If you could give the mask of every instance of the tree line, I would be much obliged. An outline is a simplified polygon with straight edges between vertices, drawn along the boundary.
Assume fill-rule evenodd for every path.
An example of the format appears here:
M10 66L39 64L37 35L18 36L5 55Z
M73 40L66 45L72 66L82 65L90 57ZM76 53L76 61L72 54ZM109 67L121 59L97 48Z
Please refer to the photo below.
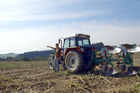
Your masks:
M47 51L36 51L30 52L26 52L22 54L20 54L15 57L10 57L2 58L1 56L0 61L34 61L47 60L50 54L51 54L55 51L49 50L45 50Z

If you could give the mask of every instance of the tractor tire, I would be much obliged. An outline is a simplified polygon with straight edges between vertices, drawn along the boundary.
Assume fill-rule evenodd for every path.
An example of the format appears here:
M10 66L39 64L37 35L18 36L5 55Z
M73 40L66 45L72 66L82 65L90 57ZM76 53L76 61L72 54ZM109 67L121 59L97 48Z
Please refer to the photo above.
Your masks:
M54 70L54 60L53 56L50 56L48 59L48 65L49 69Z
M72 73L76 73L82 71L83 67L83 56L79 53L74 51L70 51L67 55L65 59L65 64L67 69Z
M84 65L83 70L85 72L92 72L95 68L97 66L93 65L95 66L90 66Z

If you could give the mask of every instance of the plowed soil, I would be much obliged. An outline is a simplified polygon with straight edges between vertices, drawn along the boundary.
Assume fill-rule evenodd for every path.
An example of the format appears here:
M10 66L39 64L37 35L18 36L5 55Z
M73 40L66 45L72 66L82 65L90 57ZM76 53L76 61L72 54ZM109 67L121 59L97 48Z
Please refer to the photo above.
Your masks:
M0 93L140 93L140 75L138 74L131 76L121 76L123 75L115 76L103 76L98 69L95 69L91 72L76 74L72 74L68 72L70 71L64 71L60 70L60 72L54 72L48 68L48 64L47 61L38 61L40 62L35 61L33 62L0 62ZM137 68L139 68L140 66L140 53L136 53L135 55L134 53L134 63Z

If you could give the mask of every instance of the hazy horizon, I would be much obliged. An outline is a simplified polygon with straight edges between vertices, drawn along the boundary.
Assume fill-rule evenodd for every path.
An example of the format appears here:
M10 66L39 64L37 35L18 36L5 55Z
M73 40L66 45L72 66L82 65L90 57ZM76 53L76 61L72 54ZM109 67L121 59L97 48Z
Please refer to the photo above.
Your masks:
M126 43L133 44L140 44L140 7L140 1L138 0L82 0L29 0L0 0L0 46L0 54L13 53L22 53L30 51L48 50L49 48L46 47L46 45L54 46L60 37L61 38L71 36L77 33L82 33L86 34L91 35L91 42L93 43L102 42L106 45L118 45Z

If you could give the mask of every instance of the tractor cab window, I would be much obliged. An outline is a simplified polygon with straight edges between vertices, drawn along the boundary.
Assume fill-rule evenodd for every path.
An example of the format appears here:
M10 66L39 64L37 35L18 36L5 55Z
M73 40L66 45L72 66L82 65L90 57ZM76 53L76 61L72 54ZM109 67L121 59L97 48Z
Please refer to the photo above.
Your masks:
M78 45L81 46L82 46L82 40L78 40Z
M87 39L83 39L83 46L89 46L90 44L89 45L89 40Z
M70 46L73 47L75 46L75 38L71 38L70 41Z
M78 46L83 46L87 47L90 46L90 42L89 39L83 38L78 38Z
M64 44L64 49L69 47L70 46L69 43L69 39L65 39Z

